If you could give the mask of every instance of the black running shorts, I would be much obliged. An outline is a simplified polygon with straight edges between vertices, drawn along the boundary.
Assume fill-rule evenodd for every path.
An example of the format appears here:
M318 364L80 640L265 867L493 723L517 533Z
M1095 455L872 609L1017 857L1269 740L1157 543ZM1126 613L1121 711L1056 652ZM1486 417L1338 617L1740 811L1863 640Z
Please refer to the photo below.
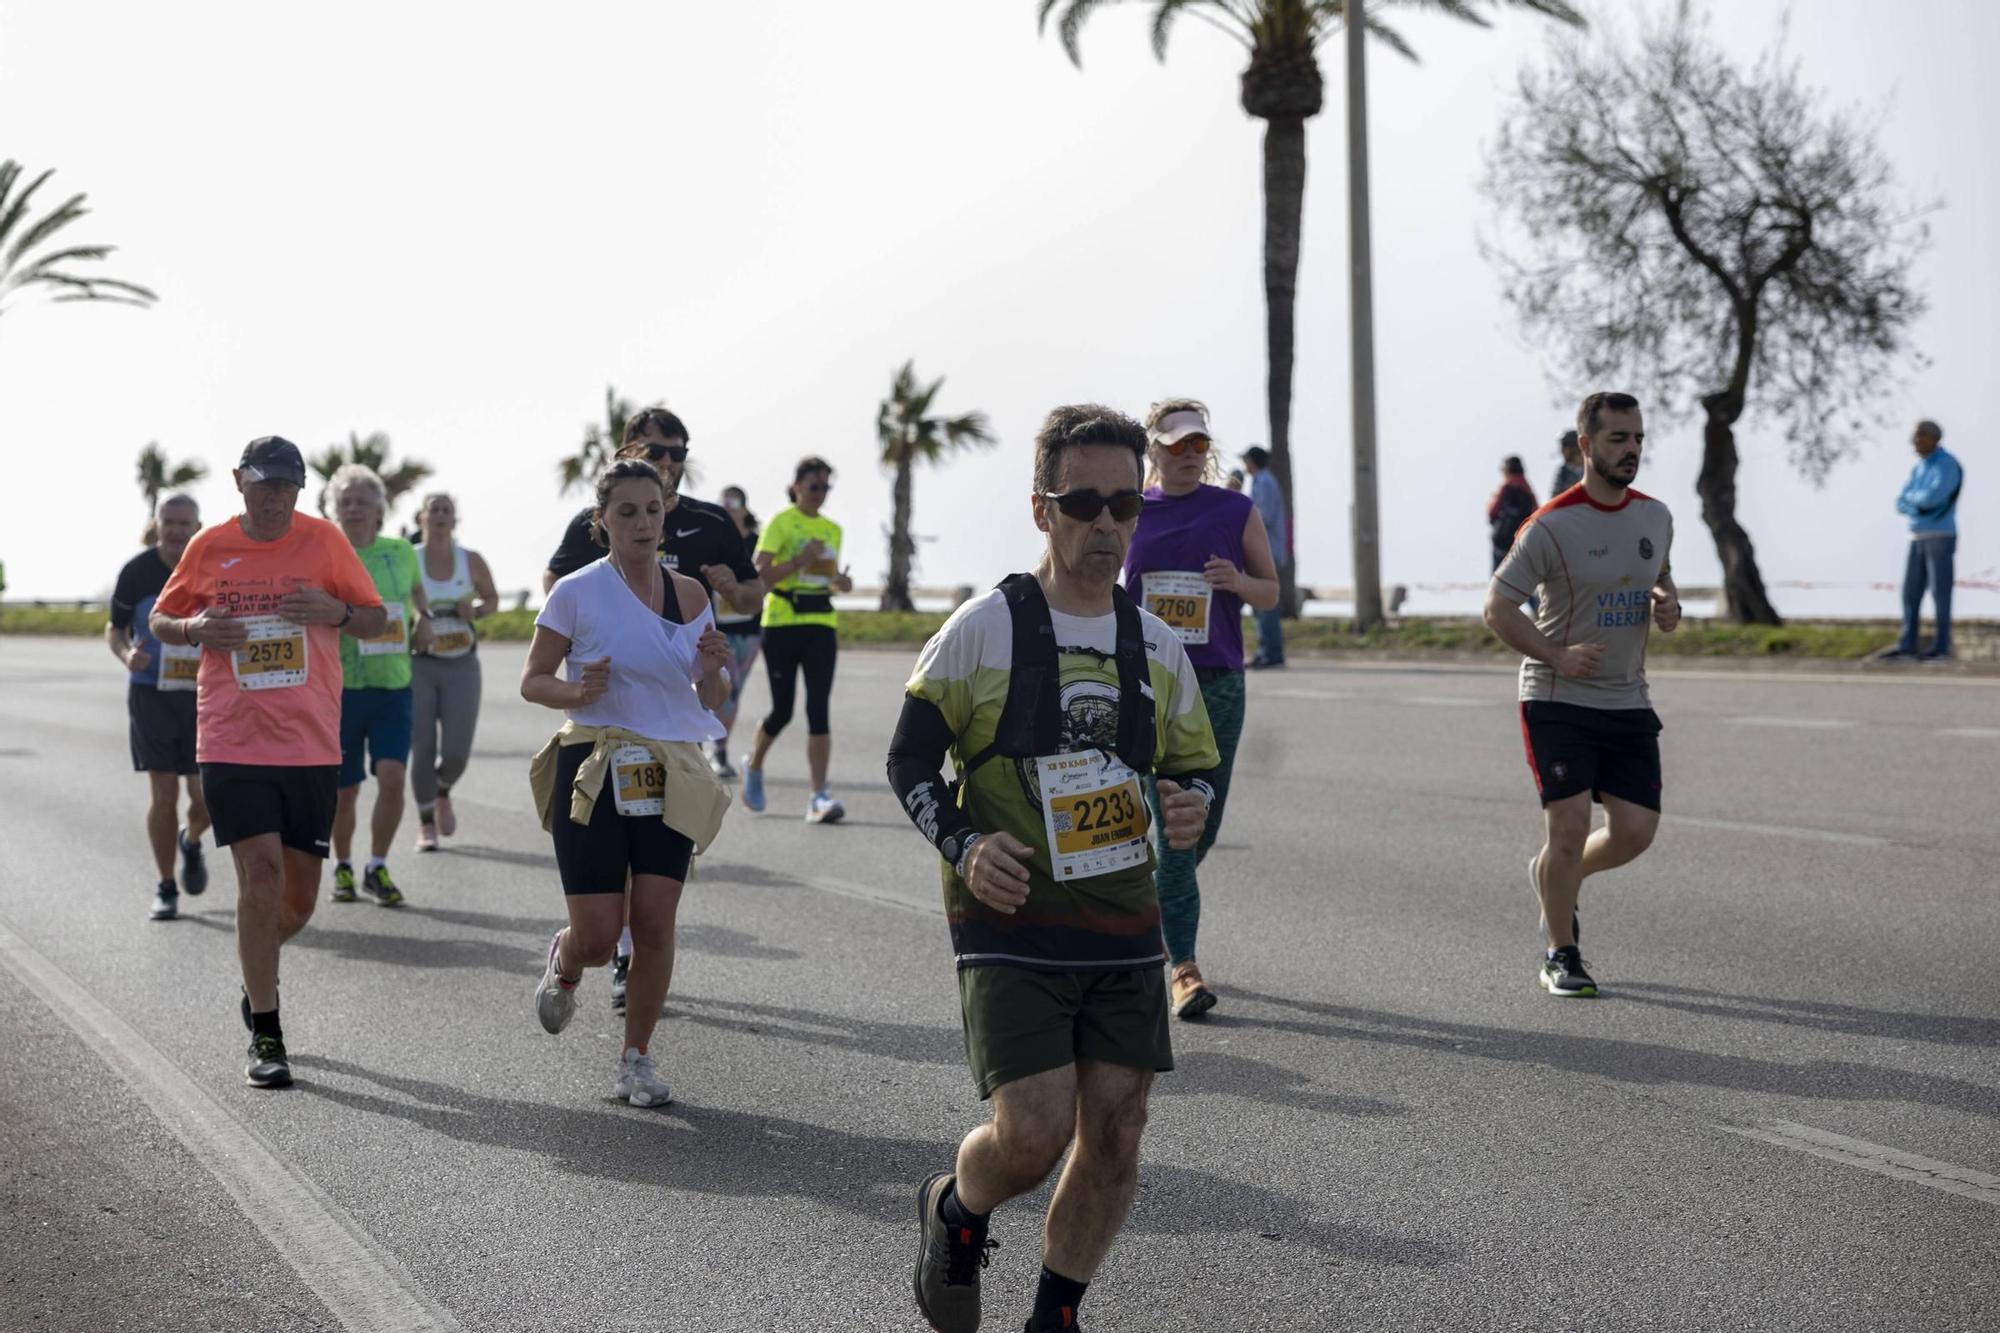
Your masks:
M1545 805L1589 791L1600 803L1606 794L1657 812L1661 809L1662 773L1659 745L1660 721L1652 709L1603 709L1546 701L1525 701L1520 705L1526 757Z
M685 882L694 848L689 838L666 825L658 816L626 816L618 814L607 767L606 786L594 803L591 822L581 826L568 817L569 797L578 771L594 747L588 743L562 746L559 750L555 792L556 814L552 836L564 893L570 895L624 893L629 874L654 875Z
M134 771L192 776L198 772L196 756L196 693L192 691L162 691L152 686L135 684L128 688L129 735Z
M283 846L326 858L337 799L337 766L273 766L226 763L202 763L199 774L219 847L264 834L277 833Z

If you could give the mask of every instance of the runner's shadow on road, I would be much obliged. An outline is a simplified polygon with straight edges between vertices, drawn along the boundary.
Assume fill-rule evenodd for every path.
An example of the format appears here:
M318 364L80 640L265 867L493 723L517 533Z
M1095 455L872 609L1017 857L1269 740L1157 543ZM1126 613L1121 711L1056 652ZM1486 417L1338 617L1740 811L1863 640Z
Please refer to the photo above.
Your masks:
M495 862L557 872L558 865L552 852L526 852L473 844L455 844L442 854L446 856Z
M1814 1028L1835 1033L1973 1046L1988 1049L2000 1048L2000 1020L1960 1015L1939 1015L1870 1009L1827 1002L1735 995L1670 984L1626 981L1619 984L1617 993L1630 1001L1704 1015Z
M1467 1024L1271 995L1232 984L1232 997L1307 1014L1324 1021L1273 1018L1260 1020L1263 1026L1314 1037L1367 1042L1430 1051L1443 1055L1540 1065L1580 1075L1644 1086L1687 1084L1791 1097L1923 1103L1990 1119L2000 1118L2000 1099L1991 1087L1949 1077L1847 1061L1815 1060L1788 1062L1708 1052L1644 1041Z
M300 1056L309 1067L396 1093L394 1098L318 1080L298 1084L299 1091L357 1111L396 1118L452 1139L511 1152L537 1152L572 1176L744 1199L800 1198L888 1226L908 1227L916 1183L952 1159L957 1143L842 1132L825 1126L722 1107L679 1104L655 1111L632 1110L608 1101L598 1110L487 1097L459 1086L378 1073L332 1057ZM1177 1167L1141 1165L1149 1197L1133 1214L1128 1228L1139 1233L1190 1236L1215 1232L1277 1235L1324 1253L1384 1265L1439 1267L1455 1256L1437 1245L1352 1227L1317 1223L1305 1201L1209 1172Z

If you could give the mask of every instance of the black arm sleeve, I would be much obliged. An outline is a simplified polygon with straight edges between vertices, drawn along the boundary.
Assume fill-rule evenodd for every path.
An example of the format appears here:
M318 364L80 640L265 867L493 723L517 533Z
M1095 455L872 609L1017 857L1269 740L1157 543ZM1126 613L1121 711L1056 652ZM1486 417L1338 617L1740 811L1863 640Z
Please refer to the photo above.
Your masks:
M734 539L730 547L731 557L727 562L739 581L750 582L760 578L753 559L755 535L744 536L737 533L732 519L728 524L730 536Z
M137 580L129 563L120 573L109 606L109 623L120 630L128 630L133 622L138 601L145 595L137 589Z
M566 528L558 547L549 559L547 567L557 578L564 577L594 562L605 554L605 550L593 541L590 534L592 510L586 506Z
M937 847L947 838L973 832L969 819L948 797L942 769L955 737L939 709L931 701L908 695L887 756L887 780L920 833Z

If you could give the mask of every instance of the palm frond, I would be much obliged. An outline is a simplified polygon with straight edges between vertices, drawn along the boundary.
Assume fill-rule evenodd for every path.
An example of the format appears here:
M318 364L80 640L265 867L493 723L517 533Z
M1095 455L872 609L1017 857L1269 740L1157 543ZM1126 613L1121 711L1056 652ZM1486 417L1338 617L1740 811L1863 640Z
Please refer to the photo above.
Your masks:
M157 300L157 293L136 283L108 278L91 278L63 269L64 265L99 262L113 253L113 247L103 245L71 246L38 255L33 253L63 228L87 215L82 192L71 196L38 219L26 223L35 194L54 172L46 169L16 194L23 171L19 163L9 158L0 164L0 246L0 307L11 296L32 287L52 288L54 302L99 301L142 306Z
M1381 20L1375 17L1364 8L1365 31L1413 63L1420 63L1420 59L1414 49L1401 35Z

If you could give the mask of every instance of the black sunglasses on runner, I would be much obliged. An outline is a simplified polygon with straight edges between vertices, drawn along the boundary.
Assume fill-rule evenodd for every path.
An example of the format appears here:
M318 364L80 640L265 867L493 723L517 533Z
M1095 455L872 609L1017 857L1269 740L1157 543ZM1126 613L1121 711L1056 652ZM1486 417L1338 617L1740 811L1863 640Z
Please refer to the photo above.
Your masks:
M689 450L687 445L654 444L647 447L647 460L656 463L665 458L680 464L686 460Z
M1108 496L1093 490L1078 490L1062 493L1044 493L1045 500L1053 502L1066 517L1081 522L1093 522L1108 506L1114 520L1121 523L1133 521L1140 515L1145 499L1139 490L1128 489L1118 491Z

